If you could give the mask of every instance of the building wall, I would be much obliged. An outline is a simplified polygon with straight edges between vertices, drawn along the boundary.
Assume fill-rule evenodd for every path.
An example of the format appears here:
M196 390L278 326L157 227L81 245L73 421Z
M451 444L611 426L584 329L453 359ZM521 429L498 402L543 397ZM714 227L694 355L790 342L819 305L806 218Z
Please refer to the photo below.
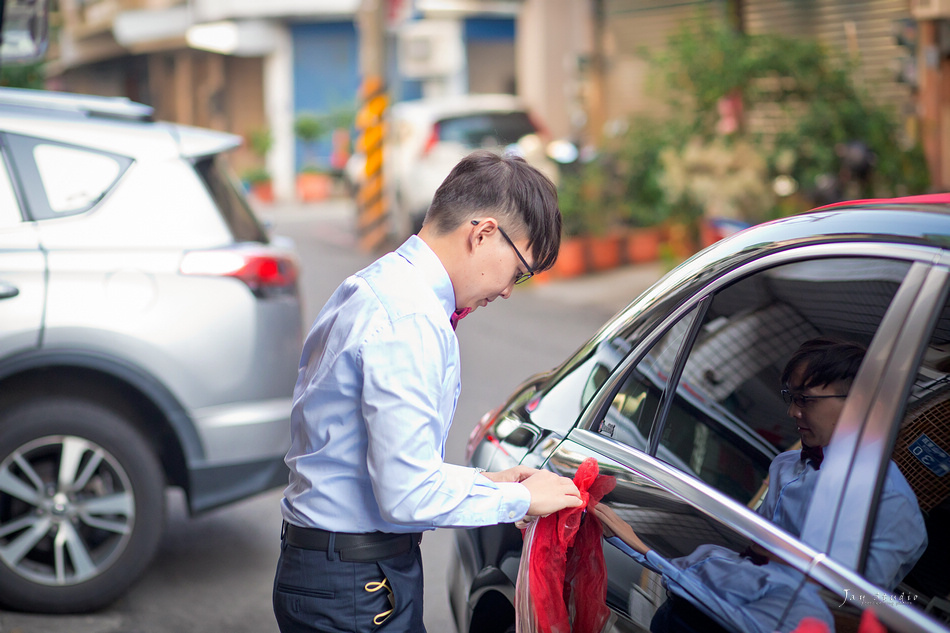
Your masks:
M907 0L813 0L809 2L778 2L774 0L744 0L742 8L744 28L750 34L780 33L786 37L815 38L856 62L857 66L853 79L858 85L873 86L868 95L880 104L892 107L897 114L905 119L916 117L915 99L911 87L898 81L897 61L908 53L898 43L895 37L895 22L911 17ZM780 125L783 118L778 107L763 107L748 113L748 123L753 130L770 132Z
M610 129L632 115L654 114L664 108L664 101L657 91L656 78L651 74L648 56L657 54L665 48L668 38L686 22L703 17L710 19L723 19L725 6L723 2L703 0L675 2L664 2L660 0L604 0L605 23L603 48L607 61L605 98L606 124Z
M307 112L323 114L343 108L355 108L359 84L358 47L356 28L352 20L336 22L301 23L291 24L290 31L293 43L293 109L294 113ZM308 151L299 140L295 141L295 163L297 170L309 160L315 159L318 165L328 167L332 148L329 136L317 143L316 157L308 157Z
M515 21L511 18L470 18L464 21L463 32L467 62L467 75L468 93L501 93L516 94L515 39Z
M591 49L590 4L588 0L525 0L518 18L516 43L517 93L546 126L554 138L577 138L583 134L587 119L586 111L589 107L584 92L584 78L579 60L588 57Z

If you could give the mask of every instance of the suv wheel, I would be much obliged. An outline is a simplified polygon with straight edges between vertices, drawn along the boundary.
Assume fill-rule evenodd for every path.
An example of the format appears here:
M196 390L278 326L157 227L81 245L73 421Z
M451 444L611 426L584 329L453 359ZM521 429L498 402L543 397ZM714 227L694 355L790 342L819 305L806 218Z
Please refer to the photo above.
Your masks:
M48 398L26 402L0 414L0 600L10 608L51 613L87 611L101 608L123 593L149 562L157 547L163 523L164 479L154 452L126 418L95 402L68 398Z

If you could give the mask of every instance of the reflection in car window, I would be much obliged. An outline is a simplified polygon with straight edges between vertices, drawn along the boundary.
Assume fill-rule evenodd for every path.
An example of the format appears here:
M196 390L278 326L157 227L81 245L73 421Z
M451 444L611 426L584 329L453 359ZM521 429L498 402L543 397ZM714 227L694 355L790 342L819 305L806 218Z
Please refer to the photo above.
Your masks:
M197 162L196 169L214 200L215 204L229 228L235 240L239 242L256 242L267 243L268 239L265 232L253 214L245 197L240 193L232 174L223 157L219 155L213 158L207 158Z
M22 221L19 205L10 178L9 174L2 156L0 156L0 229L17 225Z
M720 290L713 299L684 368L672 408L662 432L658 457L696 476L743 503L755 507L765 493L769 463L779 453L800 447L797 427L780 395L781 373L792 352L804 341L820 336L836 336L867 346L907 270L908 264L885 260L853 258L805 261L768 269Z
M944 306L916 374L903 419L897 434L893 458L915 495L924 517L929 544L920 559L900 585L901 593L914 598L911 603L926 610L939 620L950 624L950 573L950 548L946 539L950 531L950 301ZM879 510L875 525L890 520ZM872 561L868 560L865 565L865 574L874 573ZM886 497L888 493L885 485L880 492L880 497Z
M671 374L676 356L693 322L696 312L695 308L671 327L652 347L629 374L624 383L613 399L604 420L600 423L599 432L638 449L646 450L650 432L659 406L661 397ZM618 336L599 350L604 362L596 364L591 374L586 392L599 388L606 381L607 368L616 366L615 356L623 357L629 350L629 342ZM604 353L605 349L613 351Z
M56 214L66 214L87 209L99 201L111 187L122 171L122 167L116 159L110 156L75 148L46 144L38 144L33 148L34 158L47 198L50 210Z
M846 375L856 375L867 347L909 268L907 263L881 259L840 258L790 264L758 272L716 292L709 304L691 347L668 414L663 421L656 456L753 508L761 503L760 514L797 539L811 500L821 461L798 450L816 416L791 419L803 395L815 395L805 377L809 368L817 373L821 363L801 365L802 350L827 349L839 355L838 341L853 352ZM792 630L804 616L817 616L838 631L855 630L863 610L874 605L875 597L865 596L865 602L843 594L847 588L808 583L784 558L736 535L726 524L695 510L691 505L641 483L625 489L623 478L618 478L616 491L603 500L642 542L613 535L605 549L609 581L608 600L645 630L681 630L682 616L699 630L759 631ZM922 520L915 508L896 509L915 495L890 499L886 482L881 500L883 521L871 531L866 577L889 593L923 550ZM950 561L944 544L949 526L931 513L927 525L938 540L896 590L929 597L950 595L945 571ZM931 402L925 394L950 373L950 306L939 323L912 399ZM932 463L944 463L934 456L941 454L917 432L906 440ZM832 381L844 391L817 402L843 404L850 382ZM950 432L941 448L950 472ZM785 404L779 390L791 387L791 404ZM948 505L948 489L930 512ZM800 373L786 374L789 367L804 367Z
M790 566L757 564L746 552L750 542L724 522L662 492L644 493L643 483L619 476L616 488L593 511L610 530L603 552L608 573L607 599L611 608L624 614L640 630L657 632L700 631L707 632L764 633L792 630L803 617L817 618L829 624L832 620L831 611L800 571ZM630 536L640 540L639 546Z

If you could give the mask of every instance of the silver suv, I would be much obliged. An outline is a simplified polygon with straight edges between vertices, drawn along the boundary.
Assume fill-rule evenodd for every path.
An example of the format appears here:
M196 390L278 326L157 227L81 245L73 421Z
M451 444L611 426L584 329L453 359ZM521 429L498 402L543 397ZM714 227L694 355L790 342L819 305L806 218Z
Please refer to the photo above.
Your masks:
M224 162L223 154L241 143L238 136L151 120L150 107L125 100L0 88L0 603L11 608L55 613L93 610L115 600L146 567L161 536L166 485L183 489L193 514L287 483L283 457L289 441L289 412L302 334L296 258L292 245L272 241L255 217Z

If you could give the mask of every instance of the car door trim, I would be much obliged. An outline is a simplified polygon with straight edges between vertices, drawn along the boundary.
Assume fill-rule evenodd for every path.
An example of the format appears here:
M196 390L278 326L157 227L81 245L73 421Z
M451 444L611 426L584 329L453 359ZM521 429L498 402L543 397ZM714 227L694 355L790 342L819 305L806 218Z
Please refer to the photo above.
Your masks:
M868 600L886 600L889 596L856 572L783 531L763 517L705 483L652 456L616 441L583 429L574 429L558 449L558 453L570 450L567 445L573 443L621 465L628 465L640 476L666 491L680 498L687 504L718 522L723 523L738 534L755 542L777 555L790 565L828 588L849 589L853 594L866 596ZM931 633L936 630L932 619L919 609L910 605L909 599L900 603L896 598L887 604L891 608L874 610L882 623L908 633Z
M704 482L655 457L594 432L582 429L574 429L566 439L622 465L630 465L637 474L656 484L660 488L675 495L704 514L727 525L741 536L748 539L785 558L802 573L807 573L819 552L802 543L747 507Z

